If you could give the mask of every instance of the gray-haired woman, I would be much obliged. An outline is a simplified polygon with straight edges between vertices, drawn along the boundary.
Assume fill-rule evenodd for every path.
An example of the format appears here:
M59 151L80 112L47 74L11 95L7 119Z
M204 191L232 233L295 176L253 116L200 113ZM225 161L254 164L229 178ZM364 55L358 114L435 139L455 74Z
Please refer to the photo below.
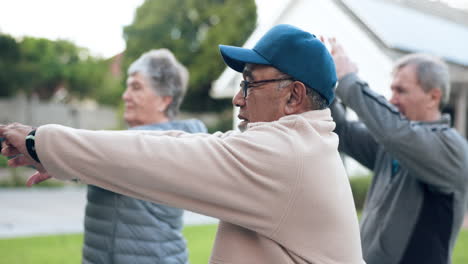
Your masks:
M89 186L88 190L85 220L85 235L83 251L83 263L160 263L183 264L188 263L188 255L185 241L181 233L183 210L136 199L93 186ZM206 128L200 120L191 120L177 121L173 120L177 114L186 90L188 79L188 73L184 66L180 64L168 49L160 49L146 52L130 66L128 70L127 87L121 98L125 101L124 119L131 129L150 130L181 130L194 133L206 132ZM129 178L133 172L129 171Z

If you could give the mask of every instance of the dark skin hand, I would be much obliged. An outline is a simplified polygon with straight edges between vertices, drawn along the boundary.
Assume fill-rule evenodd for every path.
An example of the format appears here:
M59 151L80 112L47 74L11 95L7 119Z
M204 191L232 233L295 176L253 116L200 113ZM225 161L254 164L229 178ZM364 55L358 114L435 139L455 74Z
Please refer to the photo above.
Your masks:
M12 167L31 166L35 167L38 171L30 177L27 182L26 185L30 187L34 184L47 180L51 177L42 165L34 160L29 154L26 147L25 142L26 137L33 129L32 127L24 125L17 123L6 125L0 125L0 138L4 139L1 143L1 153L3 156L14 157L8 160L8 166Z

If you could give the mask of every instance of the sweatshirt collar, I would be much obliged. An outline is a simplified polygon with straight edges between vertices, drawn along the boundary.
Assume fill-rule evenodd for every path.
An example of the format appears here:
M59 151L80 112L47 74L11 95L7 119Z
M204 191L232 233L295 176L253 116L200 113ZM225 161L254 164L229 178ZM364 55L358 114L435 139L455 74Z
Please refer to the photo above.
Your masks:
M325 108L327 109L319 110L312 110L299 114L288 115L280 118L279 120L270 122L256 122L247 124L247 129L258 126L271 123L273 122L284 121L293 120L298 118L299 117L305 118L307 120L314 120L329 121L333 121L331 114L331 112L329 108Z

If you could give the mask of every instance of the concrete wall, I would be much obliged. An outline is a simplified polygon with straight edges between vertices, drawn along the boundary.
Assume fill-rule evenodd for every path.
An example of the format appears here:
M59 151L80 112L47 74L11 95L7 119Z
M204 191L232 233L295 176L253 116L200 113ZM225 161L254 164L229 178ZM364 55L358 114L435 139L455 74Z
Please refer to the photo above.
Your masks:
M34 98L29 101L23 96L6 99L0 99L0 123L3 124L14 122L24 123L29 125L36 126L47 124L60 124L76 128L93 129L112 129L117 128L118 122L115 110L111 108L91 105L83 106L78 106L70 104L56 103L44 103Z

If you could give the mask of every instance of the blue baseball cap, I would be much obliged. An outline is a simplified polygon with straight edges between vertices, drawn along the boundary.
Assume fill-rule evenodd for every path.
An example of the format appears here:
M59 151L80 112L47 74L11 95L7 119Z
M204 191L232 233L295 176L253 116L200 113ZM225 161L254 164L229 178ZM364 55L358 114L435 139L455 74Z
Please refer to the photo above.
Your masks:
M289 75L295 79L302 82L324 97L330 105L335 97L334 92L337 82L335 67L332 57L323 43L312 34L290 25L282 24L273 27L259 40L253 49L247 49L239 47L223 45L218 45L225 64L237 72L242 72L247 63L254 64L269 65Z

